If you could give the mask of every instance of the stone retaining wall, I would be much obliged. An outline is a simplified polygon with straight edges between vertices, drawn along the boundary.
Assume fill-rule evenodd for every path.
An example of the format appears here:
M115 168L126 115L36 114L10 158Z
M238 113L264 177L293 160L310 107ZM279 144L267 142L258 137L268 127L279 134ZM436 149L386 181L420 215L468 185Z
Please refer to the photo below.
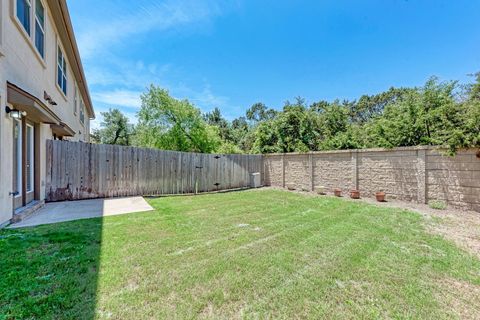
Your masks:
M410 147L406 148L355 150L319 152L264 155L264 183L269 186L286 187L289 183L299 190L314 190L314 186L324 186L330 194L336 188L340 188L346 193L352 189L359 189L363 197L374 197L376 191L385 191L388 198L421 203L427 203L432 200L442 200L452 207L480 211L480 159L476 154L480 151L476 149L460 151L453 157L444 155L442 151L432 147Z

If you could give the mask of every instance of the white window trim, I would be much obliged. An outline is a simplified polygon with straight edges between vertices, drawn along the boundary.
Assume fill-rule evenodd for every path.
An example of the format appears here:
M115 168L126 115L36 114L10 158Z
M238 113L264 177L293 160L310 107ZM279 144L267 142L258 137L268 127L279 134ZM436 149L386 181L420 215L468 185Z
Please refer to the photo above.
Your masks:
M46 58L41 56L36 47L34 41L34 36L33 38L35 26L34 25L35 21L34 12L34 8L31 4L30 24L31 30L29 35L20 21L17 16L16 7L16 0L10 0L11 7L10 14L11 19L32 50L35 56L43 68L46 69ZM47 31L45 25L45 36L44 40L45 46L45 57L46 55L46 37ZM45 11L45 19L47 19L47 8L42 1ZM1 50L1 44L0 47Z
M60 44L61 43L57 40L56 52L55 57L56 57L55 64L55 83L58 90L61 94L65 101L68 101L67 96L69 91L68 88L68 68L69 64L67 59L66 58L63 48ZM63 92L63 90L58 83L58 65L59 67L58 60L58 56L59 50L61 51L63 60L61 61L65 61L65 64L66 70L63 70L63 65L62 67L62 71L65 72L64 74L66 78L66 93Z
M34 158L34 132L34 128L31 124L26 124L26 128L25 137L26 139L30 138L31 139L30 148L31 148L30 153L30 160L29 158L30 167L28 168L31 172L30 173L30 189L26 188L26 192L29 193L34 191L34 165L35 167ZM30 128L30 137L27 137L28 132L28 128ZM27 176L28 178L28 173Z
M42 58L42 56L38 50L35 43L37 29L36 28L37 19L36 6L37 5L36 0L29 0L36 5L31 7L34 15L34 19L33 32L34 33L33 38L34 45L36 50L38 54L42 59L43 60L45 59L46 51L46 41L47 43L46 34L46 30L47 14L46 7L42 0L39 0L42 6L43 6L44 20L44 25L41 25L39 20L38 23L40 26L43 33L43 48L44 54Z

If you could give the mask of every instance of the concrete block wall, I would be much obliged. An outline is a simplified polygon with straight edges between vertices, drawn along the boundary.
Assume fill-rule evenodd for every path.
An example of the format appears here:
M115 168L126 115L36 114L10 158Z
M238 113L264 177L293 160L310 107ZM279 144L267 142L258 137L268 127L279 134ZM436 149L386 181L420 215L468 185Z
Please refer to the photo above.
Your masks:
M472 209L480 212L480 158L476 157L479 150L470 150L459 152L455 158L444 156L430 149L426 154L427 186L426 196L428 200L438 199L443 200L453 206L466 209Z
M300 154L294 154L290 155L286 155L284 159L285 171L285 183L294 185L296 189L302 190L303 189L308 190L312 189L311 188L310 167L309 156L305 156Z
M272 155L264 158L264 185L284 187L283 182L283 155Z
M359 189L363 197L373 197L378 190L386 192L388 198L421 203L427 203L432 200L444 200L450 207L480 211L480 160L477 149L459 151L455 157L447 156L439 148L429 147L405 147L407 148L354 150L322 152L264 155L265 185L284 187L288 184L293 184L297 190L305 189L313 190L314 186L325 186L330 193L336 188L341 188L345 194L352 189Z
M313 186L324 186L332 193L334 188L339 188L343 190L350 190L355 188L354 170L354 166L352 166L352 157L349 151L342 153L319 153L313 154Z
M374 197L376 192L383 191L387 193L389 198L394 199L401 199L407 201L420 201L418 194L418 188L419 186L417 165L419 161L416 151L404 150L406 151L395 151L359 152L358 170L359 188L363 196Z

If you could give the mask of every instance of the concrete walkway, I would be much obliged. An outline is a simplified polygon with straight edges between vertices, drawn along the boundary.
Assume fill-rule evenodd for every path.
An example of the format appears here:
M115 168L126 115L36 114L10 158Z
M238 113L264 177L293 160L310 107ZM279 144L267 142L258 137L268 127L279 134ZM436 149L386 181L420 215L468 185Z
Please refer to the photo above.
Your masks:
M48 203L34 214L30 217L18 223L9 226L9 228L19 228L70 221L91 218L124 214L129 213L150 211L154 209L141 197L129 197L127 198L99 199L76 201L69 201L52 203Z

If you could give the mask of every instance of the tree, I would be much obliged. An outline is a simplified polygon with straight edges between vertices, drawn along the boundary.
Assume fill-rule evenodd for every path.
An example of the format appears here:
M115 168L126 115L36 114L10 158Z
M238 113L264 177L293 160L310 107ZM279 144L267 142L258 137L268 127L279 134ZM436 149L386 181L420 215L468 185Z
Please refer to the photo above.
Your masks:
M221 115L221 112L219 108L215 108L213 111L209 112L204 115L204 118L208 125L215 126L218 128L220 136L223 140L228 141L232 141L232 135L230 123Z
M469 107L464 104L456 102L455 93L458 87L457 81L439 82L435 76L428 80L423 88L411 90L400 100L388 105L385 109L383 115L368 125L371 139L376 142L375 146L388 147L428 145L448 146L450 153L454 153L459 148L474 146L469 140L471 130L467 124L468 120L465 116ZM470 138L474 142L474 138Z
M138 114L138 121L136 140L137 144L143 146L169 150L186 151L207 153L215 151L221 144L218 130L216 127L208 125L203 118L199 109L194 106L187 100L178 100L171 97L167 91L158 87L152 85L149 90L141 96L142 102L141 108Z
M233 120L231 126L232 142L236 144L243 152L250 152L253 146L254 140L254 134L249 125L245 117L240 117Z
M360 123L362 124L367 122L371 120L375 117L382 115L385 108L388 104L391 104L396 102L403 98L406 94L412 90L407 88L395 88L391 87L388 91L379 94L373 95L365 95L361 96L359 100L351 104L349 113L351 118L352 122Z
M92 137L95 142L104 144L123 145L130 145L131 139L133 132L133 126L129 123L129 119L118 109L109 109L109 112L101 112L102 117L103 115L103 120L100 125L100 129L93 130Z
M277 111L267 108L265 104L261 103L256 103L250 107L246 112L246 118L251 121L255 123L255 124L264 121L272 120L277 115Z
M260 123L255 132L255 136L254 151L262 153L267 152L304 152L318 149L318 140L319 134L318 119L315 113L307 108L303 99L298 98L294 104L286 101L283 112L281 112L273 119Z

